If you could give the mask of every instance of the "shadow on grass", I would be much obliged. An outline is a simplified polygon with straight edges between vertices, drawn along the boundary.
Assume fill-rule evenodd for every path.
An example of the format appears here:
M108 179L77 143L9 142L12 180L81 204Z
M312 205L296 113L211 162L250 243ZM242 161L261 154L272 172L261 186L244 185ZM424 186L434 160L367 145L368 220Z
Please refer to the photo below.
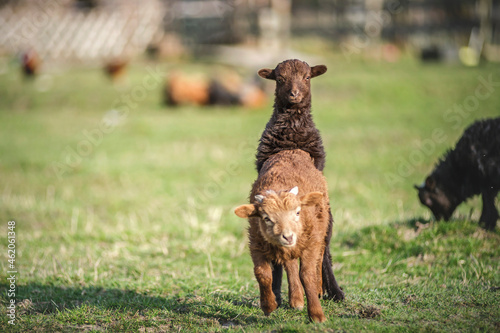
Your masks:
M183 296L176 295L164 297L147 295L136 291L112 288L92 287L68 287L54 286L32 283L19 286L17 296L17 312L18 318L28 315L49 316L62 314L56 322L71 324L77 328L82 326L80 313L89 318L95 327L109 327L109 323L116 322L111 326L122 325L128 320L141 322L140 326L154 326L160 324L164 330L194 327L203 328L212 328L251 327L257 325L261 327L274 327L279 323L284 324L283 317L287 318L292 314L294 320L308 324L307 311L291 311L286 303L268 318L263 314L258 303L258 298L220 293L211 293L206 297L190 294ZM344 301L335 315L339 318L360 318L371 319L380 316L380 308L366 305L351 301ZM7 288L6 284L0 284L0 288Z
M268 317L264 316L258 304L258 290L254 291L250 297L236 293L221 293L215 292L199 295L194 293L166 295L114 288L72 286L68 287L37 283L19 284L16 297L18 302L18 314L56 316L56 322L73 323L80 317L86 318L88 312L92 320L107 327L121 321L131 320L140 321L137 325L157 325L159 320L170 329L196 327L204 329L239 326L274 327L278 321L285 323L293 318L293 322L307 322L306 312L291 312L287 306ZM345 251L346 256L340 255L336 258L352 271L364 272L369 267L389 275L399 275L409 269L418 270L420 262L426 273L429 268L424 255L429 254L440 262L440 266L433 266L438 274L446 267L447 276L460 279L463 273L459 262L471 254L478 256L484 248L485 258L492 255L491 251L498 242L500 234L483 231L476 223L460 220L445 222L434 222L421 218L413 218L384 225L369 226L339 234L337 240L341 244L338 252ZM370 319L378 317L381 311L378 307L348 299L339 306L330 307L331 315L343 318L357 318ZM411 261L414 266L410 267L404 259L414 257L421 261ZM1 283L0 288L9 289L5 283ZM342 272L338 278L342 286ZM484 265L491 264L487 260ZM364 278L371 276L365 274Z
M465 228L479 228L483 230L488 231L480 223L480 222L471 218L472 212L468 215L460 215L453 217L448 221L440 220L435 220L434 218L430 218L416 217L401 221L397 221L389 222L386 226L398 228L398 227L402 227L413 228L417 232L421 230L431 226L435 224L439 226L444 230L448 229Z
M484 229L476 222L465 219L453 219L449 221L437 221L418 217L405 220L390 222L386 224L368 226L355 230L344 231L335 236L335 241L340 245L336 260L342 263L355 254L356 261L363 262L368 254L372 261L385 262L390 262L386 268L379 268L385 272L391 272L395 269L396 263L403 268L407 266L406 261L414 259L422 261L425 256L431 257L442 263L443 267L449 269L471 255L477 256L484 251L486 256L491 256L496 243L499 239L500 233L498 229L492 232Z
M336 236L341 243L343 245L352 250L359 250L364 248L368 245L373 248L375 245L385 246L401 239L400 235L398 233L403 229L411 233L418 233L422 230L431 226L433 222L430 220L419 217L415 217L404 221L395 221L387 223L388 224L366 226L356 230L350 230L339 233Z
M414 217L416 218L412 218L402 221L396 221L388 224L391 226L405 226L409 228L414 228L412 229L418 230L422 225L426 225L434 221L431 219L427 219L420 217Z
M160 296L153 296L131 290L125 290L113 288L93 287L75 287L53 286L33 283L25 285L19 285L16 296L18 309L18 315L48 315L66 312L85 307L94 307L99 310L112 312L120 317L147 316L148 312L158 310L163 312L162 316L169 321L176 322L181 325L186 321L196 324L220 325L225 326L260 324L270 324L276 321L271 318L266 317L261 313L252 313L246 310L243 316L241 307L261 309L256 305L255 299L242 297L234 297L224 294L210 294L210 298L190 294L183 296L176 295L164 297ZM8 289L7 284L1 283L0 289Z

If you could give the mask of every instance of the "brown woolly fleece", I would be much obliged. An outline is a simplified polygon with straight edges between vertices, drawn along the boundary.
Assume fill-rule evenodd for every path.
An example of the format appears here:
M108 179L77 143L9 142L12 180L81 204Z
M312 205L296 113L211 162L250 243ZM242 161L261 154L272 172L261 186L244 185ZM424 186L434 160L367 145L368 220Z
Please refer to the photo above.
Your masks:
M270 157L264 164L258 178L253 185L249 205L243 205L235 209L236 216L249 218L249 230L250 251L254 266L254 273L260 287L262 309L267 316L279 306L272 289L272 263L276 263L285 267L289 284L289 299L291 308L302 308L304 305L302 285L306 293L308 314L312 321L321 322L326 320L319 301L322 291L322 265L326 234L329 226L329 203L327 183L323 174L314 167L313 160L309 154L301 150L284 150ZM293 187L298 187L298 194L294 193ZM298 259L300 259L300 272L298 268Z
M256 204L255 196L260 194L268 197L261 205L266 211L284 211L292 209L296 202L289 197L294 195L288 193L293 187L298 186L299 190L299 198L310 192L323 192L323 203L314 207L303 208L300 214L304 229L304 236L293 250L276 246L266 241L259 232L255 232L262 221L259 217L249 219L250 227L249 231L251 252L261 253L271 260L275 260L280 264L287 260L298 257L310 239L313 228L316 232L315 237L319 234L324 238L319 241L324 248L324 239L328 222L328 214L329 200L326 180L322 173L313 167L310 155L301 150L287 150L274 155L264 164L261 174L254 184L250 196L250 203ZM285 190L287 195L282 194L280 200L276 194L265 194L269 190L279 193Z

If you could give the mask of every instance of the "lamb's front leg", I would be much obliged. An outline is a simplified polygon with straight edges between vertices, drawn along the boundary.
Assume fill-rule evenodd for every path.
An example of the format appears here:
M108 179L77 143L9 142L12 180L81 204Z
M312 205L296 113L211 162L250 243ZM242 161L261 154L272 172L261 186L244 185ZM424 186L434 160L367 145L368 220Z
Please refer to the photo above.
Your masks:
M486 230L494 230L496 223L499 218L499 214L495 206L495 200L497 193L489 189L484 189L482 192L482 199L483 203L482 212L480 219L480 223L484 223Z
M262 260L254 264L254 273L257 280L259 284L260 292L260 298L261 308L266 316L267 316L278 307L274 294L272 290L272 270L269 262Z
M299 275L298 262L296 259L285 262L285 269L287 273L287 276L289 288L289 301L290 307L297 309L302 310L304 306L304 298L302 286Z
M319 246L314 247L305 251L301 259L300 278L304 288L307 300L307 307L309 318L315 322L323 322L327 320L323 312L320 301L318 297L318 286L319 280L317 275L318 271L317 266L321 264L321 256L322 252Z

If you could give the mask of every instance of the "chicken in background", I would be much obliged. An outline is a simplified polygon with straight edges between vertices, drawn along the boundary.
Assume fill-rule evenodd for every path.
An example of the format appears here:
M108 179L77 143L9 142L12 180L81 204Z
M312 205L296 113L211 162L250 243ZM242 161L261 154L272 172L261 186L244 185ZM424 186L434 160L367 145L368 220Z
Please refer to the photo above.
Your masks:
M22 53L21 56L21 63L23 75L27 78L33 78L38 74L41 64L41 60L37 52L33 49L29 49L29 50Z
M104 69L105 72L108 77L115 83L119 83L124 81L126 76L128 64L128 60L123 59L119 58L115 58L115 59L110 60L105 64Z

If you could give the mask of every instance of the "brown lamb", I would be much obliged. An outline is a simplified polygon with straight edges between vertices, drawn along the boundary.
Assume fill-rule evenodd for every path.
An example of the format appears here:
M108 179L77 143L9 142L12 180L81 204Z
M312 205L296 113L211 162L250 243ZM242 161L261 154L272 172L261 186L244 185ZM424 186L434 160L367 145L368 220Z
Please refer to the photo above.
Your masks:
M329 202L327 184L322 172L316 169L310 155L302 150L285 150L275 154L267 159L262 168L258 178L253 185L250 197L250 203L236 208L235 215L249 220L249 230L250 252L254 266L254 274L259 284L261 307L265 315L268 315L279 306L272 288L273 278L273 264L278 264L284 267L287 274L289 289L289 303L292 308L302 309L304 305L303 287L305 291L309 318L315 322L324 322L326 319L319 300L322 294L322 261L326 243L325 239L329 225ZM300 258L300 271L298 262Z

